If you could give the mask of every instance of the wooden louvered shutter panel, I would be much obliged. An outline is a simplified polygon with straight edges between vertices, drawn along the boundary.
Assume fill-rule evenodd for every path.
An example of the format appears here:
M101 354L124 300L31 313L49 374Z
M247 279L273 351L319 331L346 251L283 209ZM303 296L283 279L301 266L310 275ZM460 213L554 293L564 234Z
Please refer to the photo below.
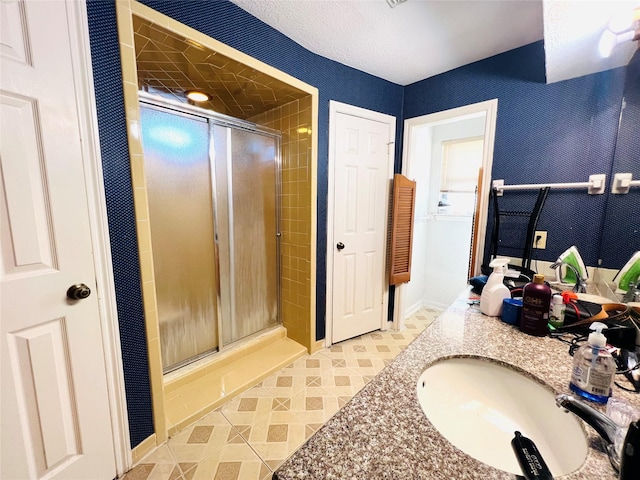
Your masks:
M406 177L399 174L394 174L393 199L393 207L391 249L390 285L394 285L410 281L412 245L415 203L416 182L410 180Z

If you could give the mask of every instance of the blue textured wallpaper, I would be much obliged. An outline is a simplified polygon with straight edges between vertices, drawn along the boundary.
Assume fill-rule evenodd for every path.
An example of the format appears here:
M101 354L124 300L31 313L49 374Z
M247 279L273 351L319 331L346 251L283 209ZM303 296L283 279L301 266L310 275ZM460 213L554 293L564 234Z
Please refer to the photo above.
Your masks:
M544 44L540 41L451 71L405 87L404 114L405 119L492 99L498 98L497 120L492 179L505 179L505 184L572 182L586 182L590 174L606 174L610 181L626 69L620 68L551 84L543 84L544 66ZM551 261L571 245L576 245L588 265L598 265L600 238L605 222L607 195L588 195L585 190L555 190L551 189L536 229L548 231L547 250L534 250L534 258ZM538 192L505 192L501 200L501 210L531 210Z
M138 260L121 81L121 72L114 1L110 0L88 0L89 24L101 146L116 286L132 446L136 446L153 431ZM142 2L150 7L318 88L319 102L317 265L317 339L325 337L327 184L328 132L329 101L334 100L396 116L399 136L402 123L401 119L403 87L343 65L312 53L228 1L147 1Z
M173 0L141 0L142 3L203 33L318 88L319 92L318 172L317 265L316 331L318 340L325 337L326 275L327 192L328 180L328 131L329 101L333 100L395 116L397 120L397 131L400 136L401 126L403 88L397 85L312 53L227 0L177 2ZM400 156L396 154L396 165L400 163ZM395 147L398 153L400 146L398 141Z
M131 182L129 156L126 131L119 50L115 16L115 5L111 2L88 2L87 6L101 153L105 186L108 219L115 284L118 315L131 446L135 446L154 433L149 378L146 337L141 292L137 241Z
M399 140L404 119L493 98L499 98L493 178L505 178L507 183L587 180L589 173L606 173L610 176L625 76L623 68L551 85L544 85L544 50L540 42L410 85L405 88L315 55L226 0L201 1L143 0L150 7L318 88L320 93L318 161L317 339L325 338L325 323L328 124L330 99L396 116ZM146 346L122 91L114 0L88 0L89 25L100 136L116 287L132 447L153 433ZM553 192L549 197L538 227L548 231L548 247L540 258L552 259L574 242L591 265L597 260L599 233L611 222L605 222L607 196L589 196L582 192ZM637 95L632 107L624 111L635 119L626 135L633 137L640 109ZM510 194L508 200L516 205L529 203L531 194ZM640 178L637 160L620 160L620 165L635 165L634 177ZM630 235L621 223L614 221L616 235ZM399 171L400 147L398 140L396 150L396 166ZM639 151L635 142L630 148L632 156ZM609 203L610 209L627 208ZM615 214L606 214L609 220L617 218ZM629 88L638 87L637 79Z

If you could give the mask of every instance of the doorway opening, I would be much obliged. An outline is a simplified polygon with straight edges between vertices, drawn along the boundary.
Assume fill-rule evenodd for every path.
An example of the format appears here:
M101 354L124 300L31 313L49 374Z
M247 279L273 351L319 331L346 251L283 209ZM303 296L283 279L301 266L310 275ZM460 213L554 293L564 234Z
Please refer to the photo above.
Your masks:
M466 288L468 277L480 274L487 221L497 104L497 99L411 119L405 122L403 174L417 182L411 282L396 288L396 307L394 313L394 322L400 329L404 320L422 307L445 308Z

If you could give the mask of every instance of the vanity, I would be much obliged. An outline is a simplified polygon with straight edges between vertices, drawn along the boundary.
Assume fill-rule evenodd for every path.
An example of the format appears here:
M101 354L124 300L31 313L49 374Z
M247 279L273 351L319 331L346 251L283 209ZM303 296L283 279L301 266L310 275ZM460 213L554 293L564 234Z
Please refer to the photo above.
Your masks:
M570 393L568 386L572 363L567 344L549 337L532 337L494 317L483 316L476 307L467 305L467 295L462 295L404 351L343 407L274 473L274 479L406 479L514 479L515 475L492 467L462 452L441 435L427 418L418 401L417 382L421 375L429 366L453 357L484 358L511 368L542 383L555 394ZM600 439L593 429L576 418L583 425L588 446L586 459L580 468L564 476L554 478L615 480L617 476L610 465L607 455L600 447ZM613 396L625 399L640 408L640 395L628 392L614 386Z

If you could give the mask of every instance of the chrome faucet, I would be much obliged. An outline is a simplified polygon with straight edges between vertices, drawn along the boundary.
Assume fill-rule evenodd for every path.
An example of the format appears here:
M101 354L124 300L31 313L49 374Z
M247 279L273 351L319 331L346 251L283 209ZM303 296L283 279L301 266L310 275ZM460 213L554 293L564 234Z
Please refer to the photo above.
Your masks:
M556 402L557 406L573 413L596 430L601 437L611 465L620 475L619 480L628 480L640 478L640 421L632 421L625 435L625 428L619 426L610 418L597 410L571 395L565 394L556 395ZM625 437L620 436L621 432Z
M582 278L578 270L572 265L563 261L559 260L549 266L554 270L564 265L569 268L574 272L576 278L576 282L572 290L577 293L586 293L587 291L586 279Z
M573 413L595 429L607 444L613 444L618 426L612 419L573 396L566 394L558 394L555 399L557 406Z
M628 289L623 298L623 303L636 302L640 301L640 280L636 286L633 281L629 283Z

